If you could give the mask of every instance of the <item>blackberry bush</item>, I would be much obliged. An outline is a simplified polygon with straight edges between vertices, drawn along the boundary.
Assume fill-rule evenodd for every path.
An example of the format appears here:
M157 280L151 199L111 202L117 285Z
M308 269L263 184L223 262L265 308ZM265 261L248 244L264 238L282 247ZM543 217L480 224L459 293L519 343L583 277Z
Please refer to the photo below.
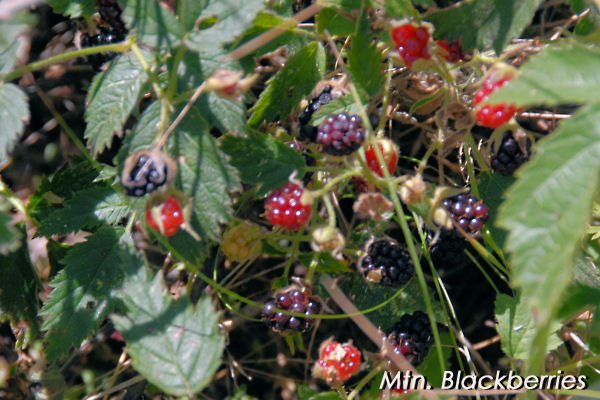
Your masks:
M412 314L404 314L401 318L387 333L387 337L396 352L408 358L413 366L417 366L421 364L425 358L433 342L433 336L430 322L427 314L421 311L416 311Z
M412 261L408 252L400 246L386 240L375 240L367 247L367 255L361 259L361 267L365 276L368 280L376 282L386 286L398 287L407 283L414 274L414 267Z

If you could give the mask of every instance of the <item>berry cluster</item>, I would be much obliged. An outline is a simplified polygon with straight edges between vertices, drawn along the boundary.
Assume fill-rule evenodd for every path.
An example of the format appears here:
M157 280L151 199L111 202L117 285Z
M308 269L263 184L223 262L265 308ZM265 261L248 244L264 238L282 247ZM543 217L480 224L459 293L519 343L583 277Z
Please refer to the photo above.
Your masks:
M528 160L530 153L531 142L527 140L527 154L523 152L515 139L512 131L504 131L498 150L491 159L491 167L496 171L506 176L510 176L524 163Z
M428 30L422 26L416 26L409 23L394 28L391 35L393 40L397 46L397 50L407 67L411 68L414 62L419 59L429 59L430 55L428 50L428 46L430 35Z
M265 308L262 315L262 320L275 331L280 332L288 330L294 330L304 332L308 330L312 327L314 320L309 317L318 313L322 310L319 300L315 297L311 296L310 290L306 289L302 290L296 287L292 287L284 290L273 298L269 299L265 304ZM274 309L279 309L302 314L306 316L305 318L285 314L281 312L275 312Z
M443 199L442 206L449 211L456 223L463 229L472 233L476 233L485 223L487 219L489 210L478 198L470 194L460 194L452 198Z
M390 175L394 174L396 170L398 158L398 149L393 142L387 139L378 139L377 144L383 156L383 159ZM378 161L377 155L374 146L370 145L365 151L366 161L369 168L382 178L384 175L384 167Z
M282 226L290 230L297 231L309 220L311 215L312 205L308 204L302 204L301 200L303 188L294 183L288 183L281 187L271 192L264 205L266 218L272 224Z
M371 243L368 247L366 256L361 259L361 267L368 280L380 283L386 286L398 287L407 283L414 274L414 267L412 261L408 252L398 245L385 240L378 240Z
M159 156L143 152L137 153L127 159L121 178L121 182L129 196L141 197L156 190L167 182L169 172L168 162Z
M428 232L428 241L430 245L429 253L432 261L437 271L441 274L445 267L452 268L456 268L465 263L468 259L465 254L468 243L464 237L457 231L453 229L441 229L437 235L435 232Z
M335 341L330 340L323 343L319 352L319 359L315 364L313 370L313 376L323 379L330 383L341 382L348 380L360 367L361 359L361 353L350 343L341 344Z
M481 107L477 107L476 115L477 123L482 126L494 129L499 127L509 121L517 111L517 108L513 105L502 103L498 104L488 104ZM478 106L492 94L508 83L512 76L507 76L503 78L495 80L493 76L491 76L484 81L482 86L475 94L475 105Z
M404 314L399 321L391 328L387 334L388 340L398 354L401 354L408 358L412 365L416 367L422 363L428 352L433 342L433 336L430 322L427 314L421 311L416 311L412 314Z
M261 235L260 227L248 221L243 221L243 222L227 230L223 235L223 241L222 246L223 252L229 261L238 262L246 260L256 256L260 253L261 247L260 235Z
M323 151L334 156L341 156L348 155L360 148L365 139L365 133L361 118L356 115L349 116L343 112L337 115L330 115L321 124L318 129L317 139L317 143L322 145Z
M332 92L333 87L331 85L326 85L321 93L310 101L307 107L299 114L298 119L300 123L299 138L301 140L307 140L311 142L315 142L317 137L317 128L309 124L313 114L320 109L322 105L328 104L333 99Z
M146 213L146 221L149 226L155 230L159 231L163 236L167 237L176 234L180 227L184 222L183 212L179 201L173 196L168 198L163 202L158 205L147 208ZM154 216L155 212L159 217L159 221L155 220Z
M128 31L121 17L122 10L117 0L97 0L96 5L101 19L102 25L98 27L98 33L94 35L89 35L88 33L84 33L81 38L81 46L82 48L115 43L124 40ZM91 65L95 70L99 70L103 64L116 56L116 53L99 53L90 55L89 54L88 59Z
M456 63L460 61L467 61L471 58L471 54L463 52L460 42L460 38L449 43L444 40L439 40L435 42L440 48L444 49L446 53L441 55L445 60L451 63Z

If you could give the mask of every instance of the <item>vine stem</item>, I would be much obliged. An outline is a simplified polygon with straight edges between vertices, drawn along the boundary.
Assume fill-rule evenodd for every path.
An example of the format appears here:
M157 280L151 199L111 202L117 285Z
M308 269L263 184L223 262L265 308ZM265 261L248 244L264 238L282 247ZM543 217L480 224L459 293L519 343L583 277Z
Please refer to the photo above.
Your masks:
M117 52L121 53L130 49L132 42L130 41L120 42L122 43L104 45L80 49L60 54L37 61L16 69L2 78L2 81L9 82L21 76L26 73L38 70L54 64L74 58L105 52Z

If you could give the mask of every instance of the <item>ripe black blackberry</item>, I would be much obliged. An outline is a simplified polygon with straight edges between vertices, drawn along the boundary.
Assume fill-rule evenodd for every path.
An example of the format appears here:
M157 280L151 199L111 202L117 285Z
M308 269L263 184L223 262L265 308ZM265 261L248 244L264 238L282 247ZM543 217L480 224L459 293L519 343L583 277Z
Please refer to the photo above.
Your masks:
M448 270L455 270L464 264L469 261L465 251L468 245L467 240L457 231L453 229L441 229L437 235L436 232L429 232L427 238L430 245L429 253L433 264L436 269L441 275Z
M427 314L421 311L416 311L412 314L404 314L401 318L387 333L388 339L397 353L405 356L411 363L415 367L421 364L425 358L433 342L433 336L430 322Z
M127 32L126 26L121 17L122 10L117 0L96 0L96 6L101 18L102 22L106 24L109 28L117 34L117 36L123 36L118 40L123 40L123 39Z
M319 125L317 137L317 143L321 145L324 152L336 156L343 156L351 154L359 148L363 143L365 139L365 131L360 117L356 115L349 116L343 112L337 115L330 115Z
M321 311L321 305L318 299L312 296L310 290L306 289L302 290L296 287L291 287L282 291L265 303L265 308L262 314L263 321L275 331L280 332L288 330L294 330L302 332L308 331L312 326L315 320L310 318L310 316L317 314ZM280 312L272 311L275 309L281 309L291 312L304 314L306 317L291 316Z
M124 40L126 34L123 34L111 28L99 27L99 34L91 35L84 33L81 38L81 47L83 48L115 43ZM87 56L90 64L94 70L99 70L104 63L114 58L117 53L111 52L104 53L98 53Z
M484 205L482 201L476 197L468 193L442 200L442 206L448 210L452 217L461 228L468 232L473 233L478 232L485 223L487 219L489 211L488 207Z
M368 280L380 283L385 286L398 287L407 283L414 274L414 267L412 261L408 252L398 245L385 240L376 240L369 245L367 251L367 255L362 258L361 263L361 269Z
M496 171L506 176L510 176L523 164L528 160L530 155L531 141L527 140L527 153L524 154L514 136L512 131L505 131L503 134L500 145L498 150L491 159L491 167ZM492 145L492 151L494 150Z
M327 104L333 100L332 91L333 89L331 85L325 85L322 92L311 100L304 110L299 114L298 119L300 123L300 128L298 138L301 140L306 140L312 142L316 142L318 129L315 127L309 124L313 114L321 108L321 106Z
M126 191L129 196L141 197L154 191L165 184L169 177L170 169L175 168L170 160L153 153L140 152L134 154L127 159L121 177L121 182Z

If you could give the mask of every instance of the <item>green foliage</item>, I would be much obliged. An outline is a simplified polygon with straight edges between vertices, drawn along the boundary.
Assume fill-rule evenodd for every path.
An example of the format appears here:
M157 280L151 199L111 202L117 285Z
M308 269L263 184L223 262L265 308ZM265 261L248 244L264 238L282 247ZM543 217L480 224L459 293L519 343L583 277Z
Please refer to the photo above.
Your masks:
M138 270L129 274L119 296L124 303L125 315L113 315L112 320L126 341L128 353L131 357L134 368L141 373L153 384L170 394L182 396L187 395L191 397L205 387L210 381L219 364L225 341L217 326L218 315L213 309L211 298L205 295L201 298L196 305L192 305L185 294L175 303L165 291L162 274L157 273L153 280L146 268L137 259L131 262L139 265Z
M130 36L135 37L145 45L153 47L173 47L180 42L184 34L184 30L179 22L172 13L159 2L152 0L126 0L123 10L123 18L128 24L130 31Z
M96 10L96 4L94 0L49 0L48 3L53 9L55 13L60 14L69 15L72 17L80 17L93 14Z
M110 65L107 71L99 74L95 77L87 99L88 106L86 110L85 117L87 124L85 132L85 136L94 154L101 152L105 147L109 147L114 135L122 136L123 125L136 105L142 92L143 85L147 78L142 66L133 54L122 56Z
M284 120L305 95L310 93L314 87L323 76L325 71L325 50L320 43L312 42L290 58L284 67L268 82L268 86L261 94L259 99L251 110L252 114L248 122L250 126L256 126L264 121L268 122L272 121L279 115L280 120Z
M239 170L242 181L246 183L260 185L256 196L261 197L267 194L272 190L281 186L288 181L291 174L296 170L298 179L303 176L305 164L300 154L282 142L277 140L270 136L256 134L246 138L229 135L224 138L221 149L231 157L233 165Z
M359 107L352 95L346 95L336 99L321 107L318 111L314 113L311 119L311 124L316 126L323 122L324 119L331 114L338 114L342 112L345 112L350 115L357 114L359 113Z
M512 297L501 293L496 299L497 330L501 338L502 349L504 353L513 359L528 360L530 349L534 345L536 330L536 321L531 316L529 309L521 303L519 297ZM562 340L556 331L560 328L561 324L557 322L553 322L549 331L551 333L546 344L547 350L551 350L562 344Z
M123 233L122 229L112 228L104 228L87 238L87 241L76 245L68 251L62 262L65 266L51 283L53 289L43 307L41 315L47 317L42 328L48 331L47 335L48 345L46 353L49 360L56 360L63 355L73 346L77 346L90 334L97 330L101 321L117 306L117 292L121 288L124 275L124 263L123 258L126 253L120 246L120 239Z
M353 82L358 88L366 93L370 98L380 92L383 84L382 61L382 53L376 48L376 44L369 33L370 25L369 21L363 11L354 35L351 36L352 44L348 56L348 70ZM364 61L369 60L369 62Z
M498 173L491 173L487 172L479 175L480 180L478 184L479 195L489 209L489 216L487 222L487 226L490 232L498 246L502 247L506 237L507 231L497 226L496 221L498 217L498 210L504 199L505 193L511 186L515 182L515 178L511 176L504 176Z
M309 266L313 260L317 263L316 272L320 273L324 273L337 274L347 272L351 272L348 266L348 263L344 260L339 260L333 257L330 253L324 252L317 253L307 254L302 254L298 256L299 261L304 265Z
M11 252L16 251L20 245L21 234L18 229L11 225L11 216L4 213L0 213L0 255L7 255Z
M318 13L315 19L318 32L323 33L326 29L332 37L349 35L355 32L355 26L356 24L345 16L341 14L335 8L325 8Z
M25 124L29 122L30 117L29 108L26 95L18 86L10 83L0 83L0 125L2 129L0 136L0 159L4 160L13 148L18 138L23 132Z
M491 45L499 55L508 42L518 36L526 26L530 24L536 10L542 1L538 0L476 0L468 2L463 2L460 6L437 12L428 16L427 20L435 25L435 37L451 41L461 38L462 49L470 50L475 48L481 50Z
M11 20L4 20L0 21L0 76L9 72L12 70L17 60L18 51L23 51L24 47L27 45L25 40L19 40L22 35L26 34L34 23L34 20L31 15L22 13L11 16Z

